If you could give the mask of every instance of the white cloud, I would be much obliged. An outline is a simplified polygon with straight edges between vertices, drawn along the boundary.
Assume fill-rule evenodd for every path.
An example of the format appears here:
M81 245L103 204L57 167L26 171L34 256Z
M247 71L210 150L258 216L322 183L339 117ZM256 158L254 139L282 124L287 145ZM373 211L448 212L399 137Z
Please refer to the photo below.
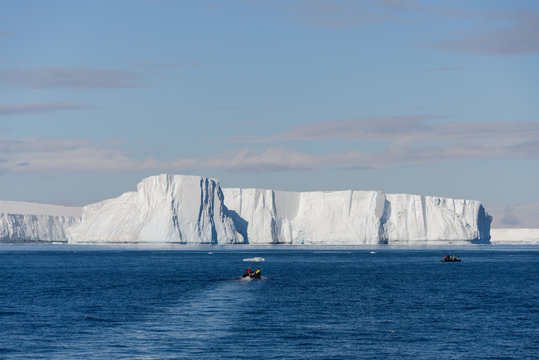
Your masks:
M65 103L26 103L22 104L0 104L0 116L7 115L19 115L41 113L45 113L63 110L68 110L85 109L90 108L89 106L77 104Z
M499 24L509 23L509 26L500 26L499 28L487 31L485 30L477 30L471 31L466 34L462 38L445 40L439 43L439 47L456 52L469 53L484 55L516 55L533 54L539 52L539 13L536 11L518 11L516 12L497 13L487 12L478 17L490 23Z
M441 116L402 116L397 117L364 118L328 121L298 126L284 132L263 137L235 138L235 140L253 143L270 143L304 141L320 141L336 139L351 142L363 142L376 141L387 142L391 145L383 152L363 154L362 159L365 163L357 165L370 166L374 164L407 163L464 160L506 159L539 159L539 122L454 122L434 123L429 120L445 119Z
M301 0L287 4L288 9L290 10L294 20L313 26L342 27L352 26L380 22L382 18L382 14L373 10L368 2L362 2L347 0L334 1L322 0Z
M449 122L440 123L444 116L402 116L400 117L367 118L329 121L299 126L284 132L261 138L251 138L245 141L248 145L240 149L219 153L203 158L179 158L165 161L149 157L142 159L118 148L125 145L117 140L113 143L99 144L92 141L0 138L0 171L15 172L127 171L147 170L164 171L181 171L203 169L215 169L262 172L317 169L324 168L378 168L394 164L408 164L453 161L510 159L539 159L539 122L473 122L469 123ZM352 148L355 142L362 143L373 141L387 143L386 149L374 151L329 152L316 154L301 152L292 148L300 141L313 141L320 142L334 139L347 141ZM282 143L292 144L285 148Z
M321 155L314 155L284 148L278 148L270 147L262 150L256 149L243 149L213 156L203 161L200 165L210 168L220 168L228 170L244 170L264 172L294 170L310 170L320 168L336 166L345 167L356 164L363 156L358 152L336 153Z
M361 160L362 155L356 152L328 154L320 156L308 154L288 149L271 147L266 149L242 149L213 155L203 159L188 158L182 157L166 161L150 158L139 159L127 152L108 147L88 141L72 140L14 139L0 136L0 171L14 173L88 172L99 171L182 171L202 169L245 170L264 172L292 170L306 170L331 166L338 166L345 167L354 166Z
M41 173L83 171L112 171L147 170L159 168L159 164L151 158L143 161L136 160L127 153L112 149L103 148L90 141L68 140L20 139L5 138L0 138L0 171L17 173L22 172Z
M21 69L0 71L0 84L23 88L61 88L80 89L103 88L130 88L143 86L144 85L140 82L142 75L136 72L126 71L83 68L63 67L47 67L49 68L29 69Z
M487 210L493 217L492 228L539 228L539 202L530 202L532 203L516 204L510 204L502 206L489 206Z
M534 54L539 52L539 12L531 9L525 9L513 11L494 11L488 7L478 10L473 10L462 8L443 7L433 2L423 2L423 4L413 0L366 0L362 1L342 0L300 0L293 2L276 2L288 10L293 20L299 23L311 26L324 27L339 27L362 26L375 23L407 24L418 21L417 16L427 19L433 19L451 22L465 20L473 22L473 30L467 30L458 38L448 34L445 39L437 42L436 47L455 52L485 55L513 55ZM408 15L416 15L415 18Z

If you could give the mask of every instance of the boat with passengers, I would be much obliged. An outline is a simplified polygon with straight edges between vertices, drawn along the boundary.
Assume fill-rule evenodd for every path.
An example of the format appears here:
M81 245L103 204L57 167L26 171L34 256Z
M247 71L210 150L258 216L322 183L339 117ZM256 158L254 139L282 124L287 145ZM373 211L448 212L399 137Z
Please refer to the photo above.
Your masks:
M460 256L457 253L457 256L450 255L446 255L439 261L444 262L461 262Z

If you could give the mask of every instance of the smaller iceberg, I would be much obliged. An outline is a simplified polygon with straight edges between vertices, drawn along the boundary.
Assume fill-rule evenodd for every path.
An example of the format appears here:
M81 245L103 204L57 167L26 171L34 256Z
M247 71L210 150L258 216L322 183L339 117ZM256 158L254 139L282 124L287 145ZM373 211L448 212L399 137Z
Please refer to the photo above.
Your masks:
M265 260L265 258L261 257L255 257L251 258L244 258L243 261L246 262L264 262Z

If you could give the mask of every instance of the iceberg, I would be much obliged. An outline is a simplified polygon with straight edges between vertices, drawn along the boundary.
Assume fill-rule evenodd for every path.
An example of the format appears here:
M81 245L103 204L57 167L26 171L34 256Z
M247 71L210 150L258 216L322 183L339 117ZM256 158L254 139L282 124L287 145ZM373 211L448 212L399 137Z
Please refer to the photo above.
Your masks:
M223 192L225 196L225 205L235 213L236 228L242 233L248 243L255 244L311 244L315 245L338 244L358 245L365 244L408 244L412 245L427 244L488 243L491 218L486 212L479 201L406 194L386 194L380 191L290 192L256 189L224 188Z
M163 175L144 178L137 186L137 192L128 192L116 198L103 201L83 207L81 222L69 228L69 243L126 242L155 242L197 244L221 244L244 243L244 238L236 229L232 219L223 203L223 194L217 180L197 176Z
M80 221L81 211L81 207L70 207L26 202L4 201L0 201L0 242L67 242L68 237L67 233L67 229Z
M496 228L491 230L491 234L492 236L491 243L495 245L539 245L539 228Z
M374 245L383 244L406 245L490 243L490 217L479 201L409 194L387 194L381 191L331 191L295 192L248 188L221 188L217 180L198 176L168 175L163 174L146 178L139 183L136 191L125 193L118 197L91 204L80 208L28 203L0 201L0 241L58 241L74 243L140 243L223 244L251 244Z
M246 262L264 262L265 260L265 258L261 257L255 257L251 258L244 258L243 261Z

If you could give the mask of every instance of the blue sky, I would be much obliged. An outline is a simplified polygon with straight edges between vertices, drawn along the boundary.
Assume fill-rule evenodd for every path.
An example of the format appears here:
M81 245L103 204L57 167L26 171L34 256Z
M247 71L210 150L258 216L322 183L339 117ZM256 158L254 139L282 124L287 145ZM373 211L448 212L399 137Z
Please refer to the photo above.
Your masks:
M132 190L142 177L160 173L194 174L219 178L224 187L256 187L299 191L355 189L414 193L481 200L494 216L494 226L539 226L539 1L442 1L384 0L347 1L259 0L127 1L0 1L0 199L82 206Z

